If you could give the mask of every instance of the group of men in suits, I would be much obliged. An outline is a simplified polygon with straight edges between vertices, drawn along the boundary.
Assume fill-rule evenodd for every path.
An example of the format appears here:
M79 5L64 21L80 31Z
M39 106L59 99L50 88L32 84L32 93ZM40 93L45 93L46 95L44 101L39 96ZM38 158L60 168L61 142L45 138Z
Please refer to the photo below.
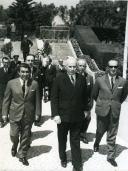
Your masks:
M9 66L9 59L5 57L3 59L3 66L0 70L0 77L4 84L0 84L4 90L2 95L1 107L0 123L5 122L5 124L9 117L10 123L10 137L13 144L11 151L12 156L18 155L20 161L25 165L29 165L26 156L30 145L31 131L33 122L39 122L41 115L41 108L42 90L45 86L49 86L50 92L49 97L51 101L51 107L52 119L57 123L58 137L59 155L62 167L67 167L66 145L68 132L70 132L70 141L73 167L73 171L83 171L80 144L81 139L84 143L88 143L86 132L91 119L91 111L94 99L96 102L96 110L97 120L96 139L94 145L94 152L98 152L100 142L104 133L107 131L107 135L108 151L107 160L112 166L117 166L115 159L115 144L119 121L120 111L121 105L126 98L128 93L128 86L126 80L119 76L118 75L118 63L115 59L108 62L107 71L105 75L96 79L95 84L93 78L87 73L86 68L87 64L85 59L76 59L72 57L67 58L65 62L65 66L62 65L61 69L57 70L55 66L52 65L52 61L48 56L47 59L46 65L39 68L34 67L34 55L29 54L26 58L26 63L21 63L15 62L10 65L15 66L15 76ZM19 141L20 137L20 142L19 149L17 149ZM4 77L8 71L8 76Z
M93 80L85 71L86 66L86 62L84 59L80 59L77 61L73 58L68 58L66 62L65 72L60 74L56 77L52 87L51 102L51 106L52 116L53 120L57 123L58 147L59 151L59 155L61 162L61 166L65 168L67 165L66 147L67 139L68 132L70 132L70 141L72 160L73 167L73 171L83 171L82 162L80 147L80 138L83 142L87 143L86 138L86 132L88 125L90 121L90 111L93 105L93 99L96 103L97 127L96 132L96 137L94 145L94 152L99 152L99 145L103 135L107 130L107 139L108 149L107 160L112 166L116 167L117 165L115 158L115 147L116 137L118 129L120 112L121 105L127 97L128 91L128 85L125 79L119 76L118 75L118 61L114 60L111 60L108 62L107 71L105 75L97 79L93 86ZM78 73L77 70L77 65L78 67Z

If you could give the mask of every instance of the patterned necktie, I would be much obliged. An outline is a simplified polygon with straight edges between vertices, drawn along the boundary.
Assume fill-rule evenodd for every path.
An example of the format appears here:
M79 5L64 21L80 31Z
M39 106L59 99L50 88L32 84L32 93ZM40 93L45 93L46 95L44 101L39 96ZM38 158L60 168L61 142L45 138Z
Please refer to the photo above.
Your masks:
M23 98L25 95L25 81L23 81L22 92L23 90Z
M113 90L114 84L114 80L112 76L111 79L111 86Z
M73 76L71 74L71 78L70 76L72 84L75 85L75 80Z

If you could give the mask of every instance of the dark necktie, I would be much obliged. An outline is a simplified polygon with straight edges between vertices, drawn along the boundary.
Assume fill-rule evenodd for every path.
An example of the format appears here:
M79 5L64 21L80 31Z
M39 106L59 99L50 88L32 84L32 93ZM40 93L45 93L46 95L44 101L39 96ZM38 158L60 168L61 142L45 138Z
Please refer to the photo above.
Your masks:
M112 76L111 79L111 86L113 90L114 84L114 80Z
M22 92L23 90L23 98L25 95L25 81L23 81Z
M71 81L74 86L75 84L75 80L73 76L71 74Z

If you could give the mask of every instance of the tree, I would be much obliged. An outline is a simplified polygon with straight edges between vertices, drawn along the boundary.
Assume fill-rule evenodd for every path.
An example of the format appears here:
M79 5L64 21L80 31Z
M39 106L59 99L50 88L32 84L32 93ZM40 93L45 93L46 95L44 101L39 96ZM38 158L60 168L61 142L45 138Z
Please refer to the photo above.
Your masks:
M36 3L32 1L34 0L15 0L15 2L13 2L11 6L9 6L8 14L10 18L12 18L15 24L17 29L21 34L22 38L25 32L29 32L32 31L33 27L33 5Z

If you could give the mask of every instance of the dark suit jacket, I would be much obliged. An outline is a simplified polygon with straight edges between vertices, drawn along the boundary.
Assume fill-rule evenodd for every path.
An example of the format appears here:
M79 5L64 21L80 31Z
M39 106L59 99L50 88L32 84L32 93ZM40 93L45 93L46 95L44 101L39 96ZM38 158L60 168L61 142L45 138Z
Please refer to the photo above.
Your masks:
M68 77L67 73L62 73L55 79L53 84L51 98L51 103L52 117L59 115L60 116L62 121L65 122L78 122L83 120L84 118L84 110L86 110L87 105L86 86L84 77L78 74L76 74L76 80L75 87L71 82L69 76Z
M49 69L49 65L45 70L45 85L51 87L52 87L53 82L56 76L56 67L53 65L51 65Z
M5 72L3 67L1 67L0 70L0 99L3 99L5 90L6 88L7 82L12 79L13 79L13 73L12 73L10 68L8 68L8 72Z
M24 98L21 84L19 78L17 78L8 82L4 97L3 103L2 114L4 116L8 116L9 113L9 116L10 120L16 121L20 121L24 114L24 117L27 121L32 122L34 121L36 115L40 117L41 113L41 104L39 92L38 83L35 81L30 81L28 85L26 90L26 94Z
M32 41L28 39L26 40L23 39L21 42L21 50L24 52L28 52L29 53L30 48L30 44L32 47L33 45Z
M92 91L93 87L93 77L86 73L84 73L84 76L86 80L87 88L87 93L88 107L88 111L91 110L91 109L93 106Z
M107 74L103 76L98 78L95 83L93 90L92 97L93 95L94 100L96 100L96 114L100 116L106 116L109 112L111 107L111 109L112 113L115 118L118 118L120 114L120 111L122 102L126 99L128 92L127 84L125 79L119 76L116 79L113 90L112 91L108 76Z
M38 67L38 68L34 66L33 67L32 76L32 80L34 80L38 82L39 87L40 97L42 97L44 84L43 80L44 74L42 70L42 67Z
M14 79L15 78L19 77L17 69L18 69L18 67L21 63L21 61L17 61L17 63L16 63L13 61L11 61L10 66L11 71L13 74Z

